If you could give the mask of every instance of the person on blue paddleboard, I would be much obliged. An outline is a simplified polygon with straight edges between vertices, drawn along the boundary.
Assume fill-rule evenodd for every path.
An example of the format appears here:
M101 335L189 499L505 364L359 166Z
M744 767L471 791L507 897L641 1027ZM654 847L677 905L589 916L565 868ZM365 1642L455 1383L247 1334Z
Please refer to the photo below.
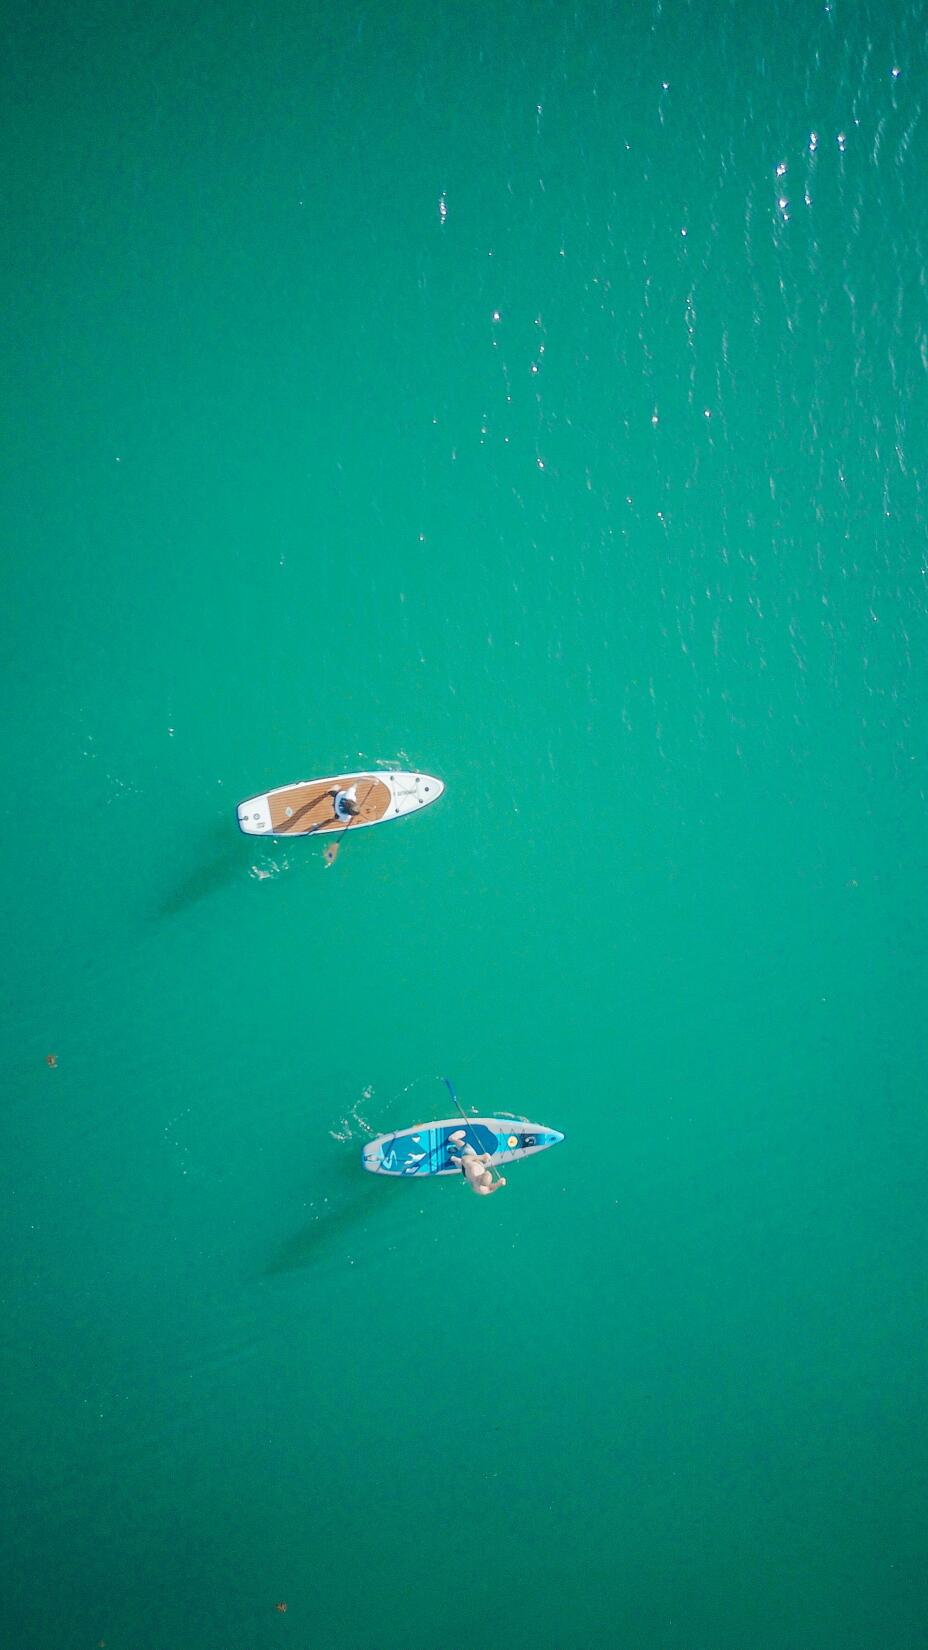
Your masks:
M460 1147L460 1156L450 1152L450 1161L460 1168L474 1193L483 1196L489 1195L506 1186L506 1178L501 1176L494 1181L489 1152L478 1156L471 1144L465 1142L465 1132L462 1128L451 1135L450 1139L455 1145Z

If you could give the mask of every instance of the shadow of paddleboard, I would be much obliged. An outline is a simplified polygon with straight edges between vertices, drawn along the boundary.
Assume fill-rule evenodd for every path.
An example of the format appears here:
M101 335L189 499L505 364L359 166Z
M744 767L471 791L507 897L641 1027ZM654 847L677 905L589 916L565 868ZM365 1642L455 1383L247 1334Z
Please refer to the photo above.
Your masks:
M280 1244L264 1268L265 1277L278 1277L312 1267L331 1257L338 1248L344 1252L346 1238L363 1225L371 1226L383 1219L396 1226L397 1200L384 1194L384 1188L378 1177L364 1172L353 1148L326 1177L326 1195L314 1197L311 1215L302 1228ZM410 1202L407 1219L411 1221L416 1217ZM365 1239L364 1249L371 1247L372 1240L369 1234ZM360 1251L355 1250L352 1258L361 1259Z
M303 1228L281 1244L264 1269L266 1277L279 1276L308 1268L319 1262L348 1234L371 1216L371 1205L368 1193L362 1192L345 1202L334 1205L330 1201L321 1205Z
M160 918L171 918L181 915L206 899L219 893L236 881L249 877L252 852L247 841L225 823L217 822L204 836L202 850L192 868L158 904L155 915Z

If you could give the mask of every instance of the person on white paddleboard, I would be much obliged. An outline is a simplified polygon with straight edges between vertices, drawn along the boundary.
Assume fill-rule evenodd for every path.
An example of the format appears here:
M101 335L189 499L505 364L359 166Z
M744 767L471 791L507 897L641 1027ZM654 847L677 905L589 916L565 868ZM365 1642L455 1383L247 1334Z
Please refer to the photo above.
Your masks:
M464 1144L464 1130L458 1130L449 1139L461 1148L461 1155L450 1154L450 1161L461 1169L473 1192L482 1196L490 1195L507 1185L504 1176L495 1181L490 1166L490 1154L486 1153L478 1155L471 1144Z
M336 819L343 823L350 823L351 819L357 816L360 810L354 795L353 796L354 786L349 791L343 790L336 790L330 793L333 798L333 808Z

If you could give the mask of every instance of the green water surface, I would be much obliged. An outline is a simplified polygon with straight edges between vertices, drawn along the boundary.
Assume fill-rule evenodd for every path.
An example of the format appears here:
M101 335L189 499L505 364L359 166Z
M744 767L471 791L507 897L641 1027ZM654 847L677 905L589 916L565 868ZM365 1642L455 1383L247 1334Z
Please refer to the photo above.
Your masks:
M7 1650L380 1650L912 1650L928 1644L926 1385L926 507L928 175L926 5L696 0L214 4L16 3L4 22L6 422L3 463L4 668L3 1339L8 1536L0 1640ZM360 1172L363 1133L445 1115L441 1073L482 1113L505 1108L565 1131L564 1145L512 1169L505 1194L477 1201L458 1182L390 1183ZM235 830L235 802L268 786L384 762L439 773L447 794L419 818L351 838L330 871L314 841L250 842Z

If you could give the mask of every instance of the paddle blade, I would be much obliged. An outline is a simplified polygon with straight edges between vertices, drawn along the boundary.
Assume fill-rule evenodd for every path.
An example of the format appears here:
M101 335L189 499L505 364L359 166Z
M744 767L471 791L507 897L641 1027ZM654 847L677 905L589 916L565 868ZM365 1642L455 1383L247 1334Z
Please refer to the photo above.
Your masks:
M323 854L324 863L327 867L333 865L335 862L339 851L340 843L336 842L325 847Z

